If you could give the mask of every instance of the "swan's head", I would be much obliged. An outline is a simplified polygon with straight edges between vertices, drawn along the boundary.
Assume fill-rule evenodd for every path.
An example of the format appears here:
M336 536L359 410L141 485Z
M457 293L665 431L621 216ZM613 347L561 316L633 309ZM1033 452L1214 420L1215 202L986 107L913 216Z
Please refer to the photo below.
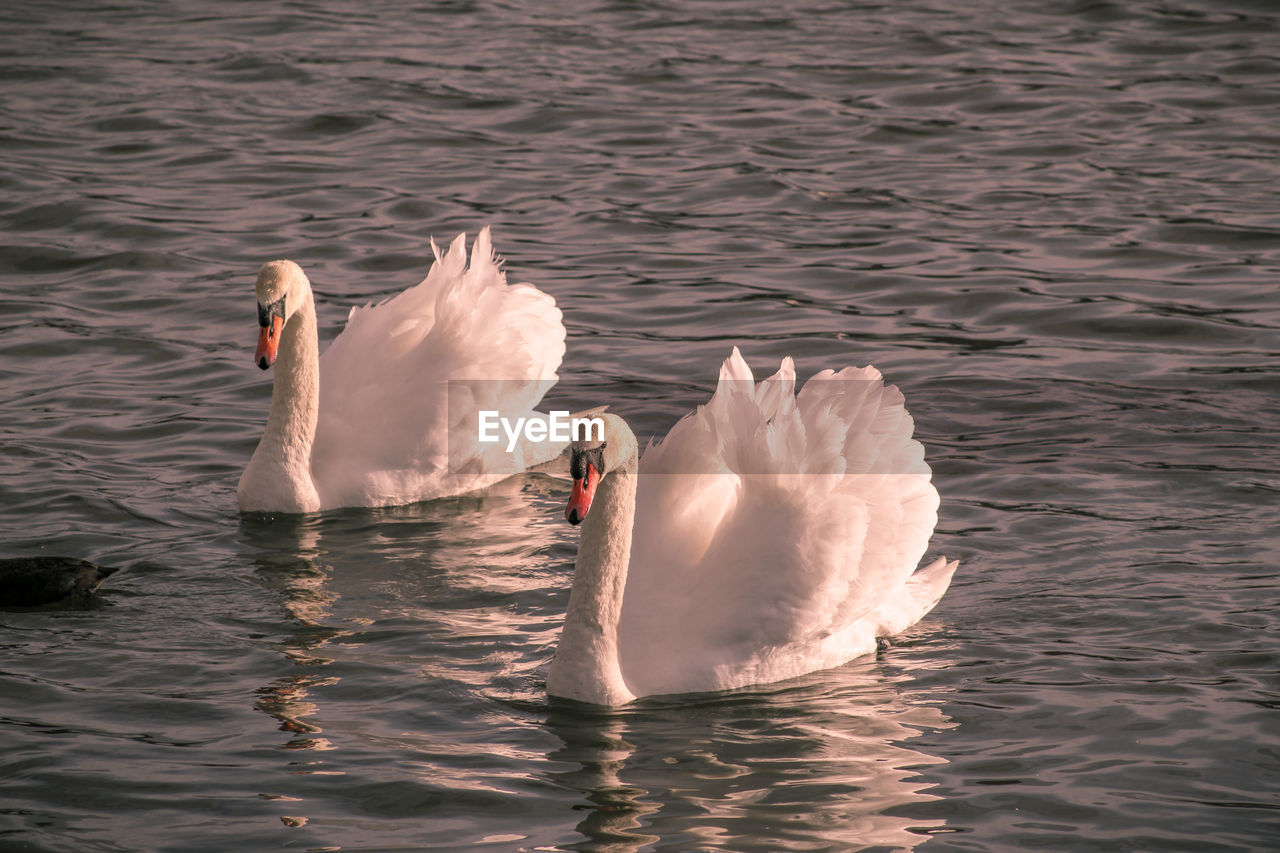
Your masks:
M573 479L573 488L565 512L566 521L574 525L581 523L588 513L601 479L611 472L623 469L634 469L637 461L638 447L635 436L622 417L596 409L574 416L599 418L604 424L603 440L572 441L569 447L571 475Z
M309 282L300 267L290 260L275 260L264 264L260 270L256 285L260 333L254 361L265 371L275 362L281 335L285 322L302 303L310 292Z

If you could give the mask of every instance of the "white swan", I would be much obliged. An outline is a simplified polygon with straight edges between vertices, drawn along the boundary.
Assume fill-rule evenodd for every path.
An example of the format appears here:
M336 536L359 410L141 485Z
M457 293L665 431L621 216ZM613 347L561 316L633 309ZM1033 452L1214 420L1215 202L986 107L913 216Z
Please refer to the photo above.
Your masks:
M876 638L900 632L924 616L945 593L957 564L941 558L916 572L936 522L938 497L900 392L872 368L821 371L794 394L795 372L790 357L772 379L756 384L736 347L721 369L717 390L709 402L677 423L660 444L650 444L639 461L636 437L620 417L596 410L605 423L604 441L571 444L573 487L565 518L583 527L567 614L546 687L551 695L614 706L645 695L711 691L772 682L840 664L876 648Z
M508 285L492 250L487 227L475 239L468 268L464 235L458 235L444 255L432 240L435 262L424 281L381 303L351 310L346 326L320 358L315 310L310 282L298 265L285 259L263 265L256 284L260 334L255 361L264 369L276 365L272 401L264 433L240 480L237 495L241 510L304 513L350 506L382 506L409 503L478 489L558 455L565 444L522 444L509 454L504 443L478 444L478 410L500 411L504 417L534 417L533 408L553 383L566 346L561 314L551 297L529 284Z

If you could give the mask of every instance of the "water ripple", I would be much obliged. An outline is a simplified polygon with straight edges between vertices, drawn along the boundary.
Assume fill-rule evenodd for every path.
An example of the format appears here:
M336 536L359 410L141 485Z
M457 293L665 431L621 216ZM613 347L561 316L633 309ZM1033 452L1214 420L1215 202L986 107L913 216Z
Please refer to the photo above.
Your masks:
M124 565L91 609L0 614L0 722L6 801L0 832L17 844L55 849L249 849L267 843L322 848L678 850L938 849L1263 849L1274 839L1276 669L1276 447L1280 220L1275 217L1278 17L1267 3L847 4L580 2L567 9L523 2L212 7L183 1L86 9L60 2L0 14L0 188L0 449L6 554L67 553ZM719 362L738 344L759 371L792 354L803 377L829 366L875 363L906 393L943 498L935 549L963 561L955 585L931 619L873 659L772 688L595 713L547 702L542 684L564 608L575 539L555 521L564 484L533 476L486 497L296 521L238 518L234 485L260 433L271 387L251 362L253 270L269 257L295 257L314 280L323 342L337 334L350 307L397 292L425 274L429 241L489 223L512 279L533 281L559 300L571 338L557 404L612 403L645 436L661 433L710 392Z

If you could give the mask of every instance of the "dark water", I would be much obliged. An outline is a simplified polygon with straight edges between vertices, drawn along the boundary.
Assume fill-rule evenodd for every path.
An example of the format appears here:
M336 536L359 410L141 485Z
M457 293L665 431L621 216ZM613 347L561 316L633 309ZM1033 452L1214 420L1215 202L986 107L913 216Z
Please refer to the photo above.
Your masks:
M0 11L0 556L64 553L124 566L90 609L0 613L0 848L18 850L904 850L1271 850L1280 848L1279 314L1280 12L1270 1L818 3L314 2L47 3ZM962 560L953 588L931 616L881 654L793 682L729 695L650 700L609 714L547 703L542 684L566 600L576 536L557 517L567 489L546 476L514 480L488 496L298 520L241 519L233 490L265 421L269 382L253 365L253 274L262 260L289 255L311 272L326 341L352 305L396 292L425 273L428 241L490 224L513 279L533 281L560 301L571 336L557 401L613 404L646 436L707 395L720 361L736 343L761 374L791 353L801 372L873 362L905 390L944 499L933 549Z

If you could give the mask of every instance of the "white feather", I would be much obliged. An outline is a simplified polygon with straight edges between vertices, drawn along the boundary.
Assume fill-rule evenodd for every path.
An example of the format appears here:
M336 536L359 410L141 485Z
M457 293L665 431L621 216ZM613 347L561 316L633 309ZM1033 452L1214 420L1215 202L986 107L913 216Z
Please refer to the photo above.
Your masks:
M350 506L397 505L475 490L559 454L563 444L520 445L516 454L508 454L504 443L479 445L477 413L480 409L500 410L506 418L528 417L553 382L565 350L561 314L551 297L529 284L509 285L495 257L487 227L476 237L468 266L463 234L454 239L445 254L432 242L435 261L424 281L382 302L352 309L345 327L313 368L314 355L300 354L295 365L283 363L291 329L307 331L297 314L286 321L273 392L282 400L278 419L275 401L264 438L239 483L241 509L299 512ZM271 422L290 418L289 405L305 410L308 394L319 395L313 433ZM311 336L315 334L310 286L300 269L290 287L308 291L298 312L311 312ZM317 369L319 378L308 387L307 371ZM280 482L293 483L297 487L283 490Z
M875 638L902 630L928 613L946 589L957 564L941 559L917 572L937 519L938 496L898 388L884 385L875 368L822 371L794 394L795 370L789 358L772 378L756 385L737 348L721 367L719 385L711 400L675 425L662 442L650 445L638 463L632 520L628 504L603 491L584 522L573 595L583 586L598 600L602 590L619 589L623 601L608 603L591 616L593 644L579 642L583 607L572 604L565 635L575 642L558 650L548 690L571 684L570 697L609 705L635 696L717 690L775 681L837 665L875 649ZM616 560L595 552L600 541L614 541L631 524L630 557ZM620 419L611 419L607 446L631 433ZM610 683L593 691L591 672L612 672ZM603 649L617 655L616 665L588 659ZM620 573L626 586L600 577Z

